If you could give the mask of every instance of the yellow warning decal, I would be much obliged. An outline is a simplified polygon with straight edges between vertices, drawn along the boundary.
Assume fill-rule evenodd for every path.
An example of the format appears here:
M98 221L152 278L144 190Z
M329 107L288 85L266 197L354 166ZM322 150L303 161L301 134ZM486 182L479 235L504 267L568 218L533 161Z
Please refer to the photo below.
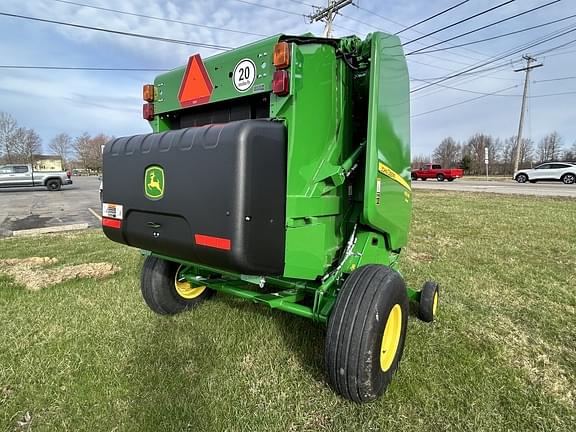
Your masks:
M404 187L408 190L411 191L411 187L409 183L401 176L399 174L383 163L379 162L378 169L379 172L390 178L398 183Z

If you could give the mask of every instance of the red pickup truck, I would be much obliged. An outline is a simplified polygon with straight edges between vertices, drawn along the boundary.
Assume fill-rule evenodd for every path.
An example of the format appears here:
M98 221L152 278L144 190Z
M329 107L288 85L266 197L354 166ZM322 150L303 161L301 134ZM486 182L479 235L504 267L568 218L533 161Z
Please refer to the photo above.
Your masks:
M424 181L430 178L436 178L437 181L443 181L445 180L452 181L455 179L463 177L463 170L458 168L452 168L444 169L438 164L425 164L419 169L413 170L411 174L413 181L420 179Z

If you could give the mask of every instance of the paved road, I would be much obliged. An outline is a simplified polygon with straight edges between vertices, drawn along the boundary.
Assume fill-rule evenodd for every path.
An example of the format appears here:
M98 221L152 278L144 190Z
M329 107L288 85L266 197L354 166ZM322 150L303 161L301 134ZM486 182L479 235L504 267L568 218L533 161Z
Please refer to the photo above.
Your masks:
M61 225L86 223L92 226L99 226L99 220L88 210L91 208L99 213L100 206L99 193L99 181L97 177L72 177L74 184L67 186L63 186L61 191L51 192L43 188L18 188L0 189L0 237L7 234L11 231L34 228L50 227Z
M559 182L541 182L534 184L520 184L514 181L471 181L463 180L451 182L439 182L432 179L427 181L418 181L412 182L414 189L463 191L470 192L483 192L505 194L511 194L568 197L576 198L576 185L565 185Z

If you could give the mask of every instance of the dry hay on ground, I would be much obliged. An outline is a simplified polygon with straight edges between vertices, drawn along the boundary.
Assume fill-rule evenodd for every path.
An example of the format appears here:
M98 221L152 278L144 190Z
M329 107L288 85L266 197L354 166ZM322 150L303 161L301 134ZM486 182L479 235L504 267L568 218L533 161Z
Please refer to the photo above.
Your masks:
M31 257L21 259L8 259L0 260L0 272L7 274L11 277L19 284L24 286L31 291L37 291L48 286L54 285L65 281L83 278L92 278L99 279L117 273L121 268L106 262L89 263L52 268L44 268L45 266L54 265L59 261L55 258L47 257Z

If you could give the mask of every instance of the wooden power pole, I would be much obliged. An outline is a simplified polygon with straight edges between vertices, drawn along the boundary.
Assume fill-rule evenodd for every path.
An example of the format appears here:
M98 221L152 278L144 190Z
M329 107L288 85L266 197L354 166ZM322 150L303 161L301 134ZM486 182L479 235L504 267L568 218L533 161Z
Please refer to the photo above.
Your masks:
M521 150L522 135L524 123L524 118L525 114L527 97L529 81L530 71L535 68L543 66L543 64L533 64L537 59L527 54L522 56L527 63L526 67L519 69L515 70L515 72L520 72L525 71L525 79L524 86L521 109L518 132L516 139L516 147L515 151L513 172L515 173L518 169Z
M323 34L323 36L327 38L331 37L332 31L332 27L333 21L335 17L339 10L350 4L352 4L353 0L328 0L328 4L327 7L318 10L313 14L308 16L310 22L314 22L321 21L325 22L325 28Z

